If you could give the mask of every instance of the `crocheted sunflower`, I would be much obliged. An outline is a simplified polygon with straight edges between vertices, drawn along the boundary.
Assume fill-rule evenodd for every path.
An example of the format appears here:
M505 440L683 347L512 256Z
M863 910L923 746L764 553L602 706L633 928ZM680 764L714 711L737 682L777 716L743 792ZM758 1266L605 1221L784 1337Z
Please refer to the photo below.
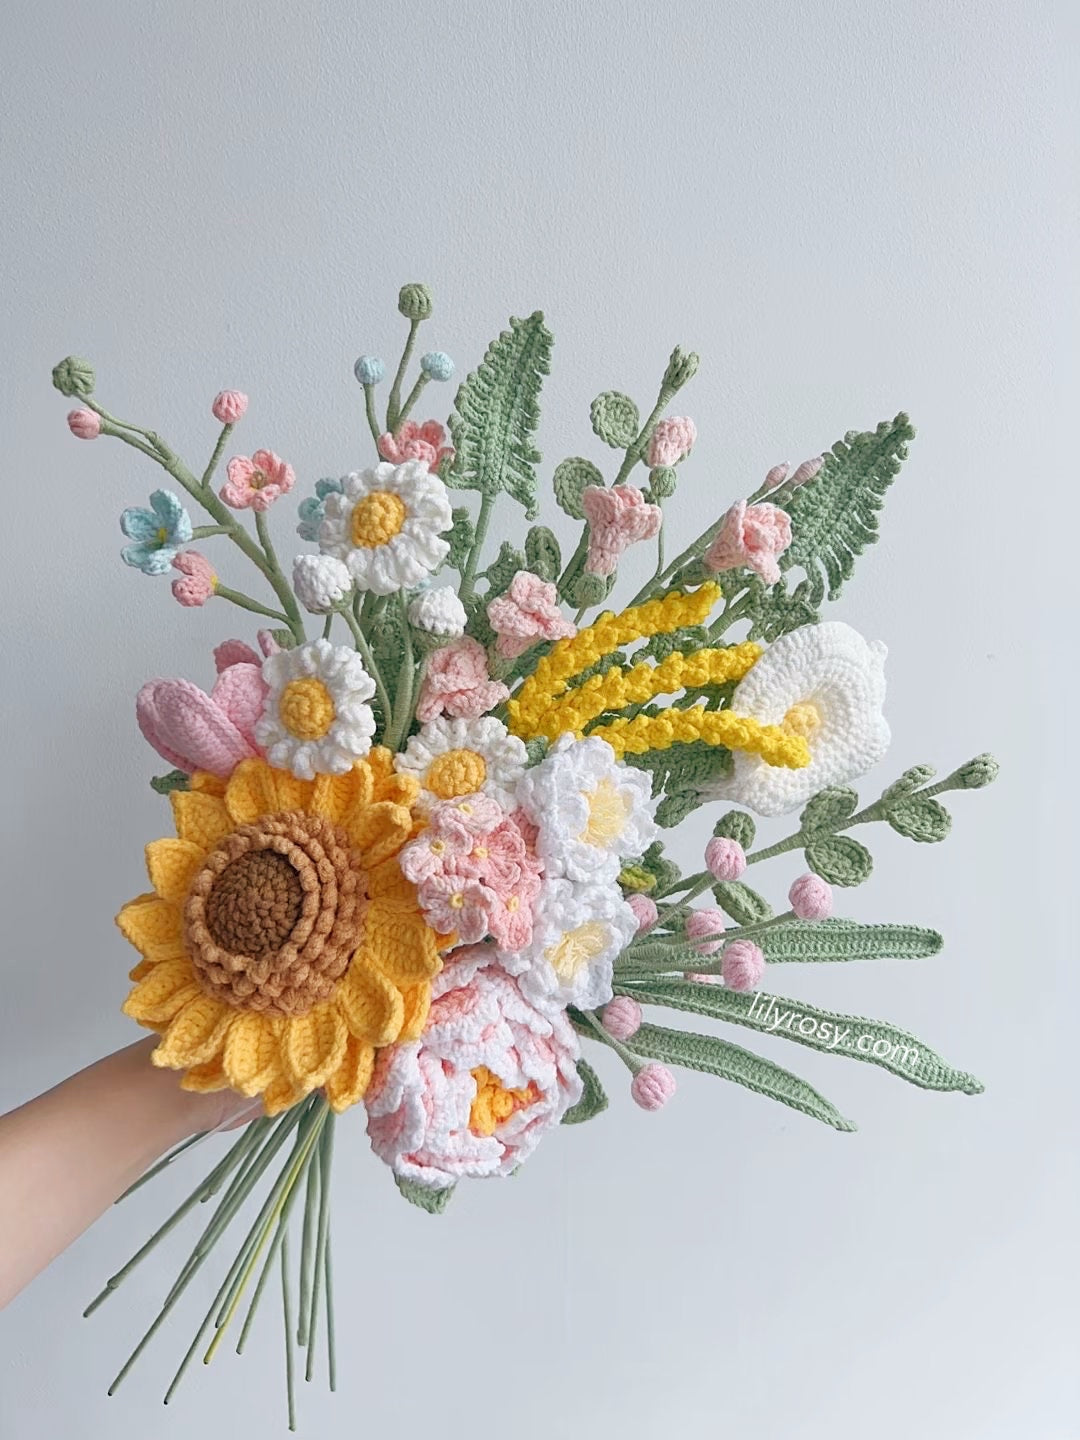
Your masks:
M347 773L302 781L255 758L240 763L227 782L203 773L192 776L191 789L171 794L177 835L147 845L147 866L154 890L127 903L116 918L120 929L144 957L130 974L136 983L123 1007L127 1014L163 1037L152 1055L155 1065L186 1070L181 1085L198 1092L228 1087L262 1099L267 1114L277 1114L321 1086L334 1110L343 1110L363 1098L377 1048L421 1034L430 1004L430 981L439 969L438 938L420 915L414 888L402 875L396 855L419 827L413 809L420 786L414 777L393 772L391 752L379 746Z

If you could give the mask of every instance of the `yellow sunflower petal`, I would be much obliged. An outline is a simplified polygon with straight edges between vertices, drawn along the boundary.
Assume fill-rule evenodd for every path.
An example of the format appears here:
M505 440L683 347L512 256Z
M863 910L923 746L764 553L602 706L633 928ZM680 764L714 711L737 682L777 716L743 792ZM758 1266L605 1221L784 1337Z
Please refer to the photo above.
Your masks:
M171 792L170 798L178 837L202 846L206 850L213 848L233 827L233 823L223 799L203 792L178 790Z
M281 1076L262 1092L263 1105L266 1116L274 1116L287 1110L304 1098L306 1091L294 1085L286 1076L283 1065Z
M419 1039L426 1024L431 1002L431 986L427 982L406 988L403 992L404 1012L402 1029L398 1039L403 1042Z
M366 924L371 941L367 947L376 955L378 967L385 976L401 986L409 985L432 977L440 968L436 936L417 911L403 913L398 907L383 900L372 900L369 906Z
M281 1051L289 1076L306 1091L319 1088L340 1064L345 1055L348 1033L344 1019L334 1003L325 1003L304 1014L286 1019L281 1042Z
M289 772L278 770L274 772L277 794L277 808L282 811L309 810L314 782L299 779Z
M131 1018L141 1022L163 1023L171 1021L186 1004L200 994L190 961L186 957L176 960L167 960L153 966L148 974L138 982L123 1003L122 1010Z
M355 809L346 823L347 832L363 866L367 868L377 865L396 854L410 837L412 828L411 812L405 807L386 801Z
M358 1102L367 1091L373 1068L375 1051L373 1046L362 1043L350 1035L343 1060L326 1082L326 1096L335 1113L340 1113Z
M374 799L378 801L389 801L409 807L413 805L419 796L421 785L419 778L412 774L393 772L384 779L376 780Z
M180 1088L189 1091L203 1093L216 1091L229 1087L229 1082L223 1069L221 1056L217 1056L208 1062L191 1068L185 1072L180 1081Z
M128 977L131 981L136 982L140 981L148 975L155 967L156 961L149 958L144 958L137 963L128 973Z
M366 758L366 763L375 786L380 787L396 773L393 766L393 753L387 746L373 746Z
M264 815L274 813L279 809L275 773L267 763L260 759L249 759L241 762L233 772L227 784L225 800L229 813L237 824L249 824Z
M367 884L368 894L373 901L379 899L392 908L415 911L417 907L417 889L405 878L395 858L391 858L369 868Z
M189 785L191 790L200 792L220 797L224 797L226 790L226 781L220 777L209 773L196 771L190 776Z
M161 839L152 842L146 846L146 863L151 882L159 896L164 900L178 906L183 904L193 881L205 859L204 848L190 841L177 839Z
M362 760L355 763L350 771L342 775L319 775L314 782L309 805L311 810L336 824L342 824L355 809L371 802L373 787L372 774L366 762Z
M361 949L354 958L347 974L335 993L334 998L352 1034L358 1039L378 1047L391 1043L396 1040L401 1028L404 1007L401 992L373 968L365 950Z
M152 1054L153 1063L161 1067L186 1069L209 1061L221 1047L229 1027L238 1014L235 1009L208 995L199 994L184 1005L169 1025L161 1043Z
M230 1028L225 1043L223 1054L224 1069L230 1086L245 1095L254 1096L283 1076L280 1057L280 1045L283 1023L280 1017L263 1015L253 1012L241 1013Z
M154 894L143 894L124 905L116 917L116 923L127 940L140 951L146 951L151 945L182 940L182 917L179 908L163 900Z

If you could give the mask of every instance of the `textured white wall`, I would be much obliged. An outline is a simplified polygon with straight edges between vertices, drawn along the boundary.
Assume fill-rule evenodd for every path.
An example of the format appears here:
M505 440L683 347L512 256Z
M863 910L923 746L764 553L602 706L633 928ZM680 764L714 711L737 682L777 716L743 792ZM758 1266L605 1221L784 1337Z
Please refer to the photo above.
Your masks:
M734 1087L690 1075L661 1116L634 1109L612 1056L599 1056L616 1101L605 1119L551 1138L514 1184L465 1187L441 1221L405 1207L368 1150L358 1115L341 1129L336 1197L341 1394L303 1394L306 1434L328 1437L417 1429L450 1437L703 1435L1062 1440L1080 1433L1070 1371L1076 1343L1072 1049L1075 942L1066 910L1075 809L1065 760L1077 704L1068 637L1077 355L1076 13L1067 3L756 3L313 4L11 1L6 10L2 146L4 780L0 1110L133 1036L118 1010L131 957L110 924L116 905L141 887L141 848L166 819L131 712L136 686L162 671L207 680L211 643L244 628L216 607L182 614L166 589L119 564L116 514L154 486L153 466L116 444L73 442L48 369L71 350L94 358L108 407L160 429L194 460L212 441L209 395L234 383L254 397L242 435L291 457L306 484L366 457L353 356L398 344L397 285L424 278L437 294L429 340L469 367L508 315L544 306L557 341L541 436L546 473L566 453L597 454L586 411L598 390L617 385L648 401L674 341L706 357L685 403L702 432L672 523L678 540L782 457L796 460L906 407L921 431L885 514L885 536L833 613L888 641L894 751L866 788L928 758L947 768L986 747L1005 765L995 790L957 798L954 840L935 850L876 835L877 870L846 913L938 925L949 941L937 962L864 964L782 976L793 994L904 1024L987 1082L983 1098L925 1095L878 1071L775 1042L764 1048L818 1085L863 1128L842 1136ZM79 1308L194 1174L181 1168L95 1227L0 1319L0 1435L4 1440L279 1433L282 1413L280 1336L271 1305L243 1362L225 1354L165 1412L158 1400L209 1294L209 1280L113 1401L102 1392L160 1294L165 1272L153 1261L90 1323ZM768 878L778 899L799 865L786 856ZM286 549L295 513L287 502L274 515Z

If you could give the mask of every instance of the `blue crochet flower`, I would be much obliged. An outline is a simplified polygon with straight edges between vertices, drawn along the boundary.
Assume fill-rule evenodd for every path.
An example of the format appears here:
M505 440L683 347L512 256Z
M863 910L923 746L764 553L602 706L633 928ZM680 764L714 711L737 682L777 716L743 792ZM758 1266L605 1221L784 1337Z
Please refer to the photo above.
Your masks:
M121 549L124 562L150 575L166 574L180 548L191 541L193 533L191 520L179 498L171 492L158 490L150 495L150 508L127 508L120 517L121 531L134 543Z
M325 498L332 493L342 493L344 483L339 479L321 479L316 482L315 488L316 494L303 500L299 507L300 522L297 527L297 532L302 539L317 544L325 510Z

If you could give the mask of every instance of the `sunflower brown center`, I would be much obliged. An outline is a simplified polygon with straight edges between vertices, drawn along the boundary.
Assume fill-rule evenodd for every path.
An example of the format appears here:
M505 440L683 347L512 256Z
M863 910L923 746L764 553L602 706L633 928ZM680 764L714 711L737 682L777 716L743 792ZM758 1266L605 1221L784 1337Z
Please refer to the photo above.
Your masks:
M190 890L184 909L185 937L197 979L204 990L236 1008L289 1016L303 1014L331 996L362 938L366 900L362 871L357 867L345 832L321 817L298 811L269 816L231 832L209 853Z

